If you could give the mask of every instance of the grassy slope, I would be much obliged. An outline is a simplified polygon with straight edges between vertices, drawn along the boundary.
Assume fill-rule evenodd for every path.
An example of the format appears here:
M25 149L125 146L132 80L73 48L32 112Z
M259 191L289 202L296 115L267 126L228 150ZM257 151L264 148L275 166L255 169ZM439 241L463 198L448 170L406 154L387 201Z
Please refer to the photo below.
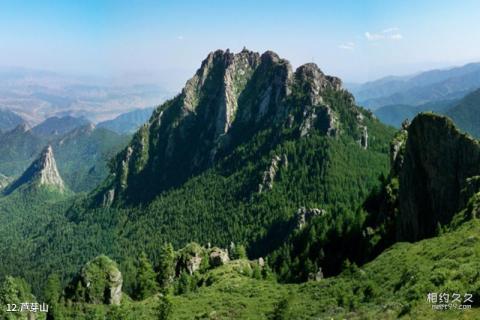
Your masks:
M476 294L477 300L480 286L480 238L480 221L474 220L464 224L456 230L437 237L414 243L398 243L382 254L376 259L360 268L352 267L337 277L301 284L279 284L272 280L258 280L250 277L246 261L234 261L225 266L210 271L203 277L213 279L213 285L200 287L195 292L172 297L173 307L172 319L265 319L271 314L277 303L285 298L290 301L284 318L289 319L479 319L480 309L475 307L465 311L432 311L426 300L428 292L467 293ZM127 298L124 304L118 311L123 313L126 319L155 319L154 312L158 303L158 297L153 297L144 301L134 302ZM84 314L104 314L116 307L82 305L67 309L79 319L83 319Z

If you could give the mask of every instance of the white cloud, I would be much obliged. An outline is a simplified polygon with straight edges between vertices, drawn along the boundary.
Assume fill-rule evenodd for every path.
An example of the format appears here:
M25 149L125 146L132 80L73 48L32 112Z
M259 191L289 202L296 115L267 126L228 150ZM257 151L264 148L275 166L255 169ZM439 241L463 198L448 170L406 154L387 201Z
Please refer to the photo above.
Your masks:
M365 36L367 40L371 41L375 41L385 39L385 35L381 34L377 34L368 32L365 32Z
M381 32L385 34L390 33L398 32L399 30L399 28L397 27L393 27L385 29Z
M353 51L355 48L355 43L353 42L345 42L347 43L340 44L338 47L341 49Z
M393 27L392 28L388 28L378 33L365 32L365 38L369 41L392 40L400 40L404 38L400 32L399 28Z

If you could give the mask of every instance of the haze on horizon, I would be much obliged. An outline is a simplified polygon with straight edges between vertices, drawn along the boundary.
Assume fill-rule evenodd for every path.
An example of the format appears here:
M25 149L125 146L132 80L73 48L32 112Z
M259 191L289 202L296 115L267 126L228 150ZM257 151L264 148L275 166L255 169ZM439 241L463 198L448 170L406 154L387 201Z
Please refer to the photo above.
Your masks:
M423 1L321 1L298 0L294 1L218 1L143 1L133 2L124 0L86 1L0 1L0 66L33 68L64 73L100 76L146 82L158 82L176 90L194 72L208 53L216 49L230 49L236 53L244 47L256 51L273 50L296 66L313 60L324 72L341 77L345 82L365 82L389 75L404 75L434 68L444 68L480 60L480 34L475 32L480 16L480 1L468 0L459 3L429 0Z

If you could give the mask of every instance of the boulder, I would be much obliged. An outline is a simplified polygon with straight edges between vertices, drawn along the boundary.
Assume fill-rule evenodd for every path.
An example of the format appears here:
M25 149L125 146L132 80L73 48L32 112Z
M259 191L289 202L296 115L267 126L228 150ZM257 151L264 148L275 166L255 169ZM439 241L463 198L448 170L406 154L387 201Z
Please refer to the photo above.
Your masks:
M76 301L97 304L120 305L122 297L122 288L123 280L122 275L115 262L106 256L102 255L92 260L85 265L74 280L69 285L66 290L66 294L67 298Z
M229 260L229 256L227 251L217 248L213 248L209 256L209 261L211 266L217 267L226 264Z
M314 208L308 208L302 207L297 210L296 216L297 222L297 228L300 229L304 227L305 225L311 221L311 219L317 216L322 216L326 214L326 210L322 209Z
M206 249L196 243L192 242L183 248L179 251L176 266L176 274L179 275L185 271L191 275L200 269L203 260L206 254Z

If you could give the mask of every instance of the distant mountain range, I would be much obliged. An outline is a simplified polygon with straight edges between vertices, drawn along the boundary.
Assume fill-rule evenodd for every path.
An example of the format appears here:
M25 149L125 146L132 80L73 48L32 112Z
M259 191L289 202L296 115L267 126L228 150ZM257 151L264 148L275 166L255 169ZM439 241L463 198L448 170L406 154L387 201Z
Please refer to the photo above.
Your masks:
M408 105L417 106L428 103L462 98L468 93L480 87L480 63L472 63L459 67L442 70L434 70L420 73L416 75L400 77L387 77L360 85L355 85L349 87L359 104L373 110L389 105Z
M480 120L476 116L480 107L480 102L478 89L480 88L480 63L473 63L450 69L429 71L410 76L399 77L391 76L363 84L353 84L347 85L353 93L358 103L371 109L382 122L398 128L405 119L412 119L421 112L430 111L451 117L460 128L476 137L480 137L480 130L477 129L480 124Z
M24 122L23 118L17 114L7 109L0 109L0 131L7 131L12 129Z
M70 131L82 126L87 125L91 122L84 118L79 118L71 116L57 117L56 116L48 118L44 121L38 125L32 128L32 130L35 134L46 137L60 136Z
M158 85L150 84L112 84L113 80L91 77L70 76L46 71L18 68L0 68L0 108L7 108L14 112L33 125L38 123L51 116L64 116L69 115L77 117L83 116L94 122L103 121L119 114L131 110L133 106L150 106L160 103L170 96L169 92Z
M142 124L146 123L151 116L154 109L152 106L151 108L137 109L120 115L113 119L102 122L98 124L98 128L105 128L120 134L130 134L135 132Z
M455 105L451 108L446 111L445 114L454 120L458 127L464 131L469 133L475 137L480 139L480 89L479 89L469 94L461 100Z
M417 114L421 112L430 111L442 114L447 110L455 105L459 102L459 99L452 99L426 103L417 106L401 104L391 105L384 106L374 111L374 113L383 123L391 125L398 128L404 120L408 119L410 120L414 118Z

